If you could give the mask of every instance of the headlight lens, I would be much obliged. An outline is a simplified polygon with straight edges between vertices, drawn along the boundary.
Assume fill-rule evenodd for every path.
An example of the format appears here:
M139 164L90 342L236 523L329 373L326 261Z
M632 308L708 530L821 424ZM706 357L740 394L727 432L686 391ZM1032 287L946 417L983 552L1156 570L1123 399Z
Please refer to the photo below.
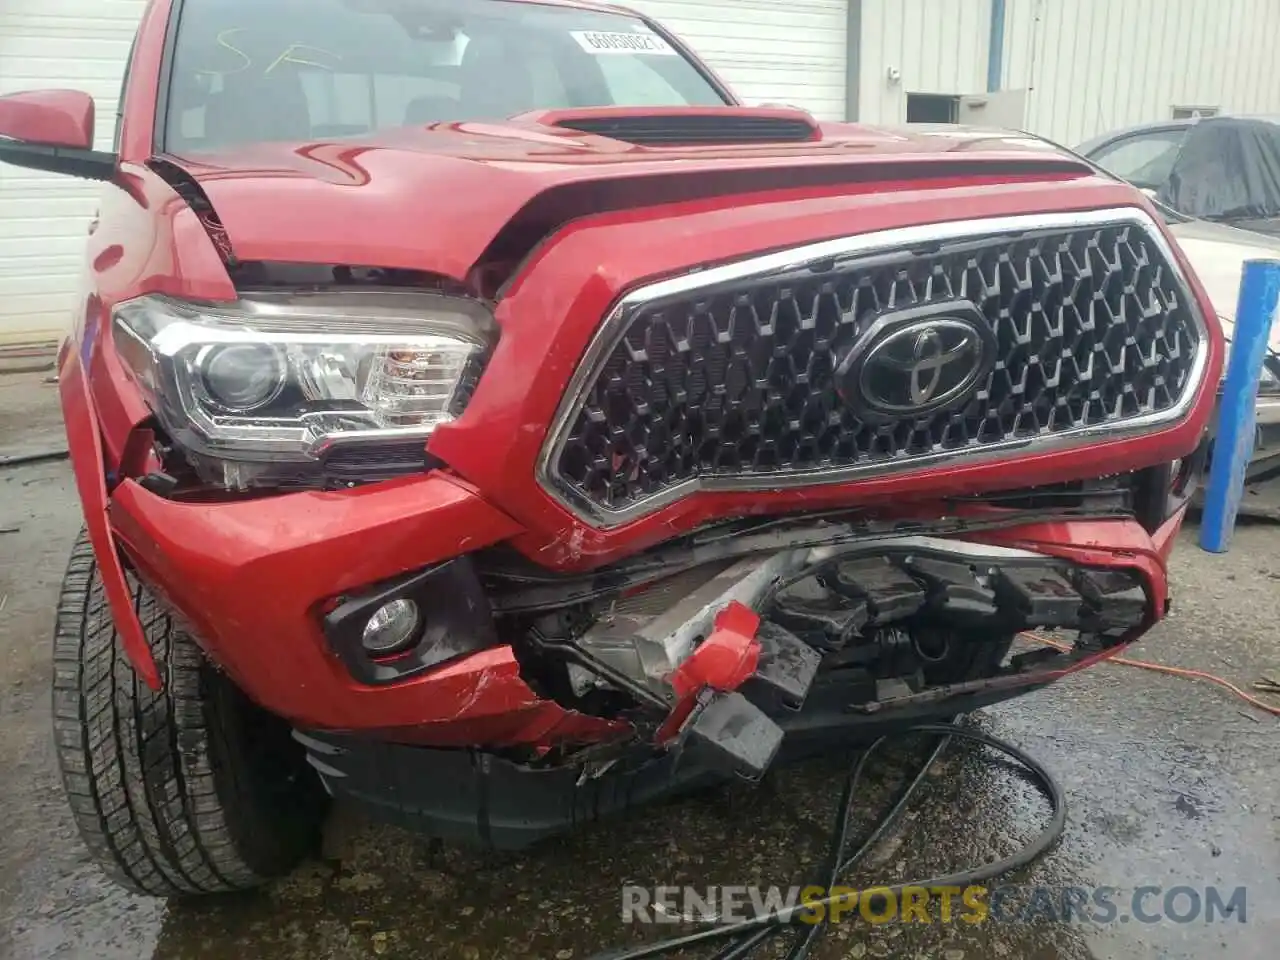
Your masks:
M477 301L417 291L363 291L348 293L247 294L236 303L200 304L151 295L119 305L114 315L115 345L165 429L187 452L237 464L316 463L338 447L425 441L437 426L456 417L464 407L494 342L495 329L490 312ZM248 486L264 474L261 468L229 473L228 486Z
M210 407L230 415L246 414L267 406L281 394L288 382L287 356L279 347L264 343L246 343L204 347L193 365L197 378L194 383L201 400Z

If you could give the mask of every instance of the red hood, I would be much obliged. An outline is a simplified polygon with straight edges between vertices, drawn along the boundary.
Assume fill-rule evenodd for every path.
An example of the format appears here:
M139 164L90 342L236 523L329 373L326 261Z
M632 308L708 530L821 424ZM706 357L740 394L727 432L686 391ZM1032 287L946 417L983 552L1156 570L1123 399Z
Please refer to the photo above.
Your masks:
M843 124L823 126L817 139L794 143L651 148L526 120L499 124L463 123L385 131L361 141L326 141L307 144L263 144L230 152L172 158L201 184L225 227L240 260L334 263L424 270L462 280L506 224L522 211L542 231L572 216L606 209L719 194L856 181L963 175L1079 175L1091 172L1072 157L1041 141L1019 135L957 128L912 132Z

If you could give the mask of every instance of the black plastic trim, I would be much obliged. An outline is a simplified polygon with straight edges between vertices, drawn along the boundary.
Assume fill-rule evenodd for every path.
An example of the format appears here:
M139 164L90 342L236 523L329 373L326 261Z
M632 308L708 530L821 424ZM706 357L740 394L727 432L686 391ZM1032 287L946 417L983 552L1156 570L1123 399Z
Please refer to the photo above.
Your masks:
M326 639L355 679L368 685L379 686L403 681L452 659L496 644L498 639L490 605L469 556L462 556L374 587L357 595L347 596L322 619ZM378 608L397 599L410 599L417 603L423 623L411 649L386 658L370 656L362 644L363 627Z
M643 177L643 190L636 190L638 176L634 173L557 184L529 199L496 234L476 262L481 263L511 259L523 261L537 245L580 217L626 210L646 210L668 204L735 197L739 203L753 202L757 196L782 186L793 188L841 187L888 181L925 184L955 177L974 177L996 181L1004 177L1039 174L1046 178L1064 175L1086 176L1092 171L1086 163L1066 157L1032 157L1012 160L950 159L935 162L871 161L850 156L849 164L799 164L789 167L749 167L703 171L686 171L677 163L669 164L671 171Z
M166 139L168 130L175 44L186 0L173 0L165 30L165 40L158 80L158 91L152 136L152 154L157 155L166 153Z
M682 749L617 766L598 778L584 778L578 765L535 769L480 751L438 749L382 742L344 735L306 731L295 734L332 794L359 802L372 816L409 830L453 842L499 850L519 850L592 822L623 815L647 804L731 779L721 756L690 738ZM837 749L843 751L916 722L944 719L1035 690L1046 684L1034 681L1014 689L998 689L869 714L848 711L848 684L824 684L820 676L810 700L821 698L820 716L806 709L780 721L786 735L773 765Z
M819 132L809 121L752 115L736 116L686 116L656 111L652 115L619 117L576 117L559 121L555 126L646 147L675 147L693 145L710 145L812 142Z
M1165 463L1134 473L1133 502L1135 518L1148 533L1152 533L1159 528L1170 514L1170 498L1174 491L1175 479L1172 463Z
M82 179L107 182L114 179L118 165L118 157L113 153L67 147L41 145L24 142L0 139L0 161L14 166L60 174Z

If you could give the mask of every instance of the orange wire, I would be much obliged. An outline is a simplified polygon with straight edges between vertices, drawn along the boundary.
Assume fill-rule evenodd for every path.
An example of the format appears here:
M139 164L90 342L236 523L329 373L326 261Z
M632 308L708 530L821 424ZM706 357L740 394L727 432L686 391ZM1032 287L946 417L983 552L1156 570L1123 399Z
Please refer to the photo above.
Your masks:
M1280 707L1266 703L1242 690L1225 679L1203 671L1166 666L1145 661L1117 656L1108 659L1104 662L1136 668L1183 678L1202 679L1226 689L1252 706L1269 714L1280 717ZM1070 646L1035 633L1023 634L1036 641L1066 652L1072 650Z

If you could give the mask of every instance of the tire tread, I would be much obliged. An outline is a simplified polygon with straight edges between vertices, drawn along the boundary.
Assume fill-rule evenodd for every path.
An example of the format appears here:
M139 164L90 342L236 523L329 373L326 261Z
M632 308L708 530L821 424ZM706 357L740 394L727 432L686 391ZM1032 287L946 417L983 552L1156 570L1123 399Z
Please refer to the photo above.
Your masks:
M197 646L131 571L126 573L137 613L164 681L160 692L149 689L122 654L89 540L82 534L72 551L58 605L54 635L53 725L63 783L74 818L90 853L117 882L137 893L169 897L234 892L257 887L296 859L280 850L241 850L245 832L223 798L252 800L239 791L243 774L228 743L220 755L232 762L215 763L210 751L214 740L225 736L205 679L212 669ZM251 830L246 832L253 842L264 839Z

